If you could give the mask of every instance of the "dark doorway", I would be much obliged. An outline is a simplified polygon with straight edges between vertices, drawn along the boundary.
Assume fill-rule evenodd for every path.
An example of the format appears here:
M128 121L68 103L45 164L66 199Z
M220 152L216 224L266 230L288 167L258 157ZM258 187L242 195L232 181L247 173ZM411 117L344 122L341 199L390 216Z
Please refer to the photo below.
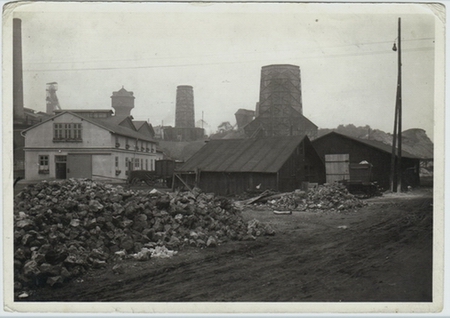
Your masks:
M56 179L66 179L66 168L67 156L55 156L55 170L56 168L55 175Z

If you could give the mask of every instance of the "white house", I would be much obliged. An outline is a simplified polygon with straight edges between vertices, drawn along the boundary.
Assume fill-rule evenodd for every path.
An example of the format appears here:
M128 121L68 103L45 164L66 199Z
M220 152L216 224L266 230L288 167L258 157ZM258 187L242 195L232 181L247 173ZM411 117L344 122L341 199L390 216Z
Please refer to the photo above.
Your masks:
M155 169L155 161L163 158L162 152L156 150L157 143L149 133L138 132L130 116L112 116L110 110L64 110L56 113L56 115L23 131L22 134L25 138L25 180L61 179L72 178L88 178L96 180L126 180L129 170L147 170L151 171Z

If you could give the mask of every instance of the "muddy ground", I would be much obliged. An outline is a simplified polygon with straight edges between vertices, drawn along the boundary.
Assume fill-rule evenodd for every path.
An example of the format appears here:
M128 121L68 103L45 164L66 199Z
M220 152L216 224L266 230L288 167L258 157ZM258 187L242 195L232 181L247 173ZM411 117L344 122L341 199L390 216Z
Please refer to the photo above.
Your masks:
M113 263L102 269L91 269L87 274L59 288L40 288L24 301L143 302L152 301L195 302L310 302L337 301L426 302L432 302L432 193L429 189L407 194L387 195L367 200L369 205L356 211L338 212L295 212L291 215L274 215L273 211L259 207L248 207L242 212L246 221L255 218L262 222L269 222L277 232L275 236L260 237L253 241L231 241L214 248L197 249L189 247L182 250L172 258L143 261L123 260L119 269L113 271Z

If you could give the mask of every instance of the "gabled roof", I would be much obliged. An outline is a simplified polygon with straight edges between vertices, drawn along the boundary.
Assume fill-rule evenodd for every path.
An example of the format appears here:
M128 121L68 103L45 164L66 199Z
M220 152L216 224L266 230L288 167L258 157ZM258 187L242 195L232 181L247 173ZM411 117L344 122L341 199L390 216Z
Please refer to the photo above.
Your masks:
M252 172L275 173L280 169L299 144L307 137L303 135L304 136L275 137L240 139L225 139L211 140L189 159L178 171L194 171L199 168L201 171L216 172Z
M132 120L134 118L130 115L131 116L119 116L115 115L107 118L98 118L101 119L104 121L127 128L128 128L134 131L138 131L137 130Z
M147 136L131 129L126 127L120 126L114 122L118 120L113 117L101 119L99 118L95 118L85 117L73 112L64 111L41 122L23 131L24 132L28 131L53 119L61 116L65 114L69 114L73 116L77 117L90 123L97 126L119 135L136 139L153 142L157 142L154 139Z
M329 133L317 138L312 141L313 144L318 141L327 137L334 135L354 141L368 146L384 152L391 153L392 153L392 146L379 141L362 139L357 138L343 134L339 133L333 131ZM402 157L408 158L411 159L420 159L420 158L402 149Z
M148 122L144 121L140 121L134 120L133 123L136 128L136 130L138 130L146 123Z

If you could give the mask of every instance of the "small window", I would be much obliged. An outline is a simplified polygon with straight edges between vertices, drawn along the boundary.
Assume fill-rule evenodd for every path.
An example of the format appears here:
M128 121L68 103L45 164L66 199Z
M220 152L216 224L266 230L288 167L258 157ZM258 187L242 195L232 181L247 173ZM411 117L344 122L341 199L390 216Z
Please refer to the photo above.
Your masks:
M42 166L46 166L48 169L49 160L49 156L47 155L40 155L39 158L39 165Z
M139 168L139 159L137 158L135 158L135 168Z
M115 167L118 168L119 166L119 157L116 156L115 159Z
M148 159L145 159L145 170L148 170Z
M49 156L47 155L39 155L38 159L39 169L39 173L42 174L48 174L49 172Z

